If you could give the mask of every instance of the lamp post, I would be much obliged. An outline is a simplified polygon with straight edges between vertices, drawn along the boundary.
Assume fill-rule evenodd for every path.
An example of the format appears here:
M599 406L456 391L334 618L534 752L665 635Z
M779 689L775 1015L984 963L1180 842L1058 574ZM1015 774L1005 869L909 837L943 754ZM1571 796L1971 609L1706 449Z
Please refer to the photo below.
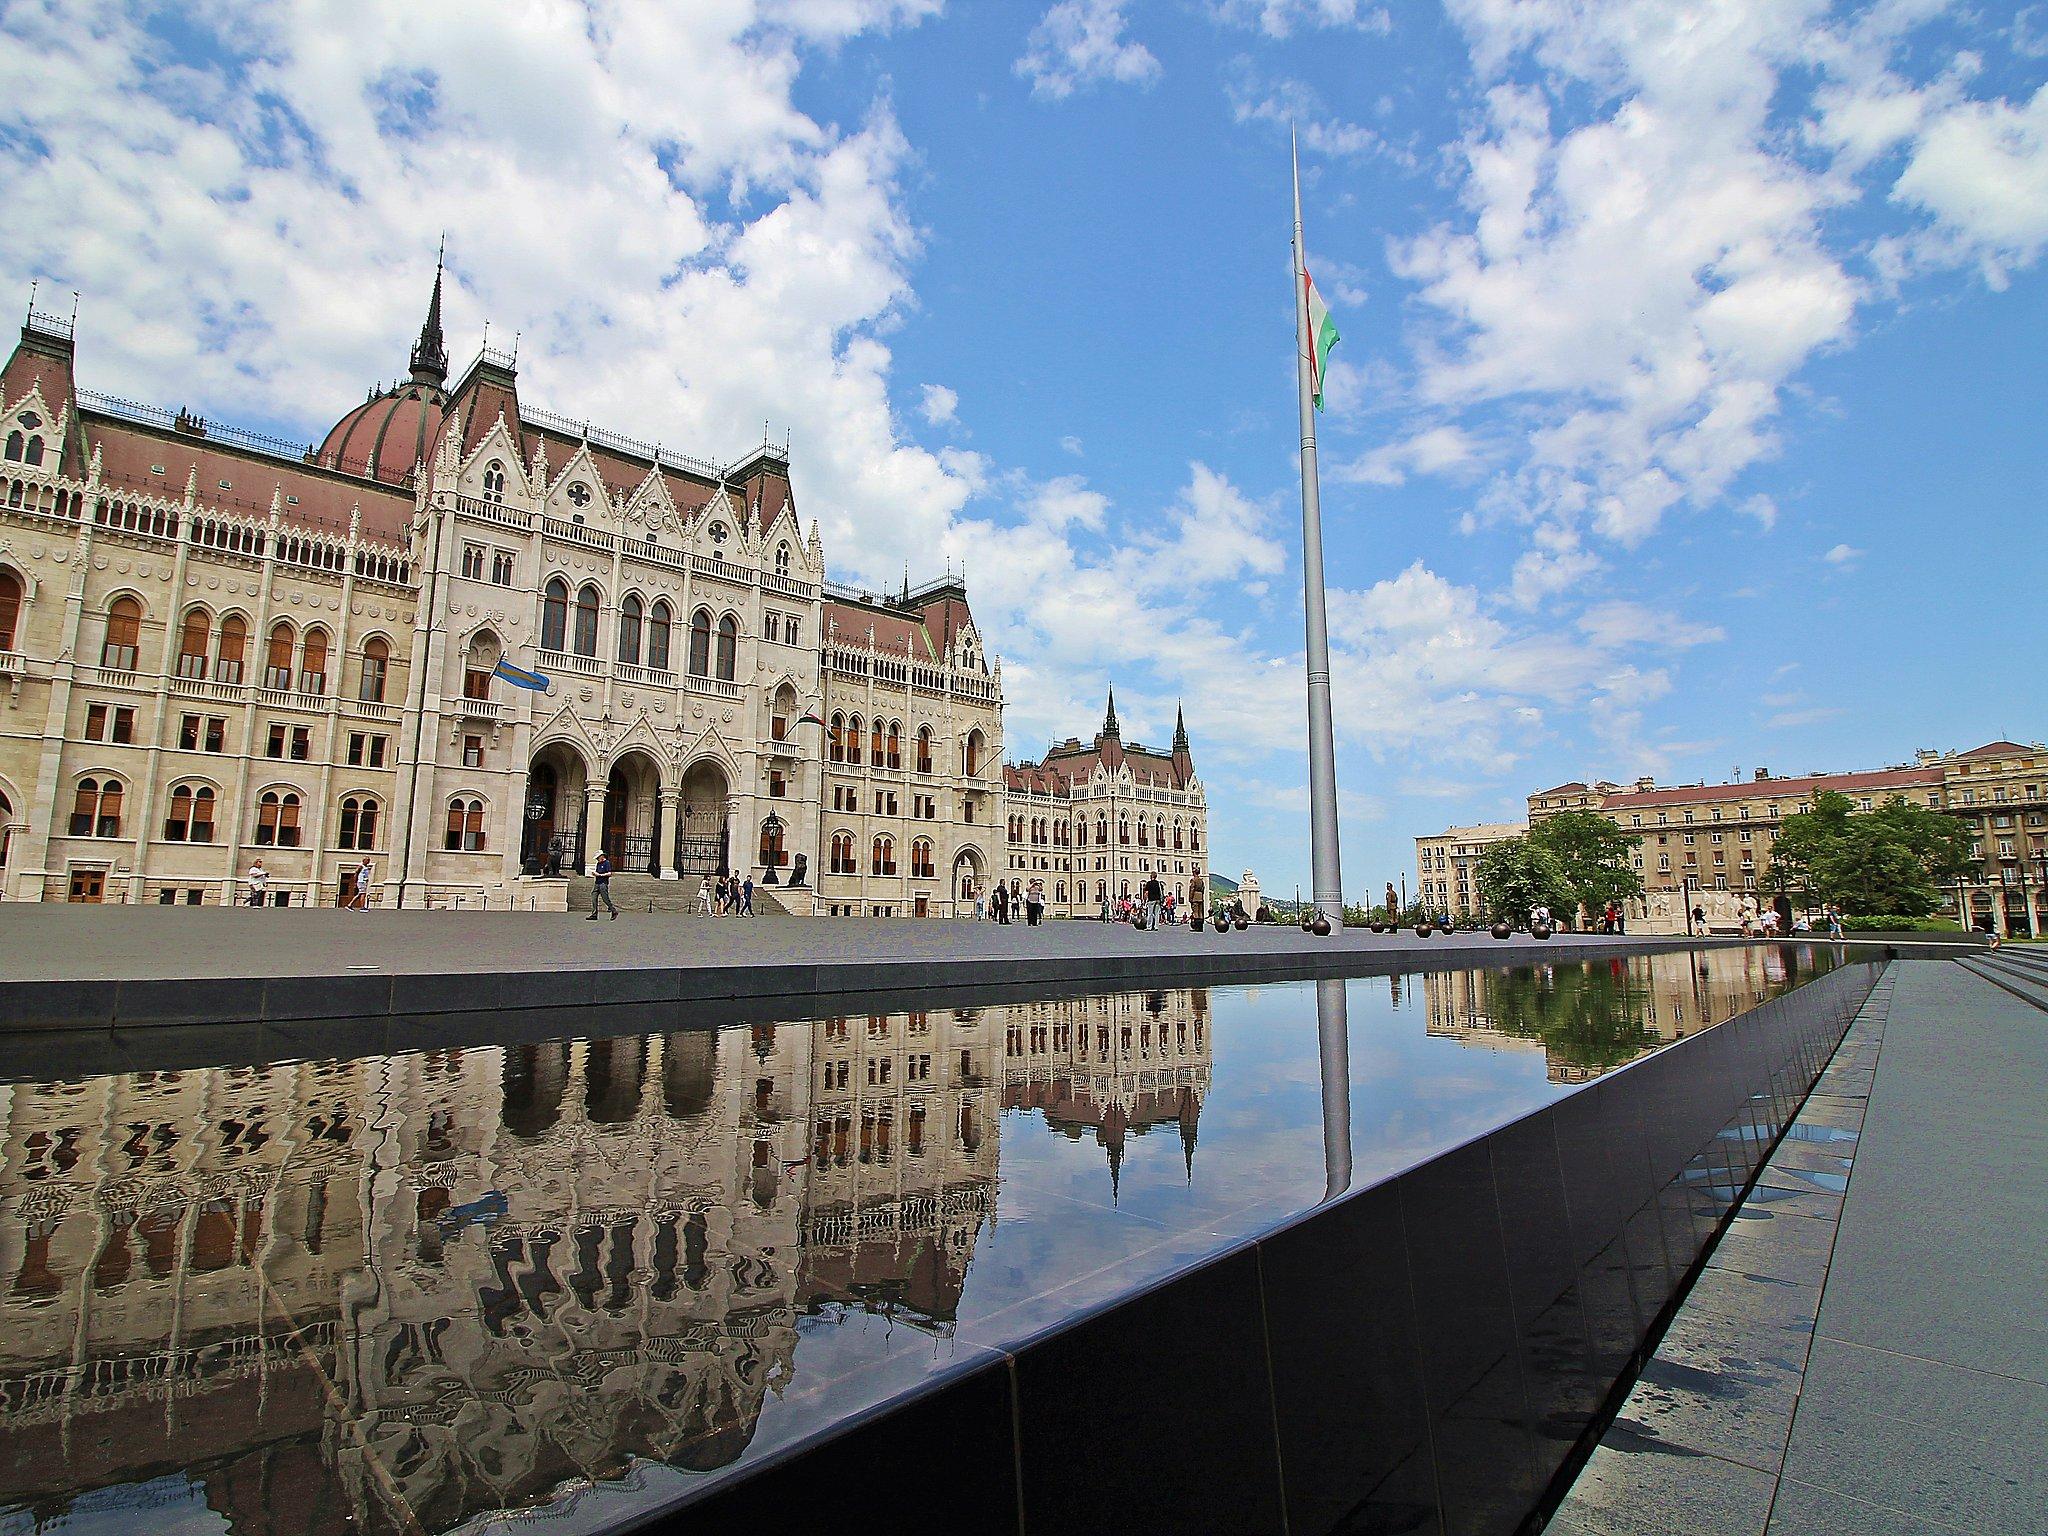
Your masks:
M1681 895L1688 937L1696 937L1691 896L1691 882L1689 873L1681 873Z
M777 870L781 853L781 839L786 823L772 810L761 826L763 842L774 860L766 863L762 885L778 885Z

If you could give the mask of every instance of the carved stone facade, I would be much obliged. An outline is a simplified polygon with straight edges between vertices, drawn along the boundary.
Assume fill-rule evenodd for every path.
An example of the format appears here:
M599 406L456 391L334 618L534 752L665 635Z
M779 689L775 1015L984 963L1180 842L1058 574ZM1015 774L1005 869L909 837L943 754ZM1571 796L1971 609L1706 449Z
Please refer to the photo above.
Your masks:
M798 524L786 452L768 444L724 467L698 462L521 405L515 359L489 349L448 389L437 280L408 379L349 411L316 447L302 448L76 389L69 322L31 313L0 387L0 898L212 903L249 899L248 867L263 860L270 901L339 902L367 858L377 904L561 906L559 870L584 871L602 844L620 873L671 879L746 872L791 910L944 915L997 858L1003 692L958 578L878 597L829 585L818 523Z

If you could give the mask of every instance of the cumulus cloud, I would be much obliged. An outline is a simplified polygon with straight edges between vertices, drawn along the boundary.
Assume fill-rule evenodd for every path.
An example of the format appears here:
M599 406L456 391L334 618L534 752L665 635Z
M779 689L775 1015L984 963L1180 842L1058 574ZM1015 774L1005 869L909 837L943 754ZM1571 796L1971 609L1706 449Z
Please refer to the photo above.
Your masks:
M1413 153L1370 127L1334 115L1316 88L1301 80L1288 78L1270 79L1261 74L1247 58L1235 60L1225 84L1234 122L1296 132L1302 149L1312 155L1356 159L1382 156L1406 166L1415 163Z
M1275 40L1286 38L1298 28L1349 28L1382 36L1392 30L1391 16L1385 8L1359 0L1216 0L1211 13L1225 24L1254 29Z
M1030 83L1033 96L1060 102L1082 89L1101 83L1149 85L1163 72L1157 59L1146 47L1125 35L1126 22L1120 0L1060 0L1041 17L1027 39L1026 51L1014 64L1016 74Z
M1865 551L1845 543L1839 543L1825 552L1822 558L1826 563L1838 569L1845 569L1852 566L1862 559Z
M1691 623L1672 614L1629 601L1615 600L1593 605L1582 612L1577 622L1581 631L1597 643L1615 649L1632 646L1650 646L1674 649L1685 649L1726 639L1725 631L1718 625Z
M955 390L943 385L924 384L922 388L920 412L927 423L935 425L952 422L956 419L959 396Z
M1410 476L1452 473L1470 467L1478 457L1478 449L1469 434L1456 424L1425 428L1404 439L1370 451L1350 463L1332 466L1332 479L1342 482L1390 487L1402 485Z

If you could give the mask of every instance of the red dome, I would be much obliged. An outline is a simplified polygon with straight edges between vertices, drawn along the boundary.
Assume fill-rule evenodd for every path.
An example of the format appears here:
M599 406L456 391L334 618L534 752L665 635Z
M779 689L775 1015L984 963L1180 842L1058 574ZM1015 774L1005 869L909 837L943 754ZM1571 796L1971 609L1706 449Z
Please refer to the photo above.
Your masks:
M375 396L348 413L328 433L316 453L320 464L394 485L406 482L419 462L433 453L443 422L448 395L429 382L410 380Z

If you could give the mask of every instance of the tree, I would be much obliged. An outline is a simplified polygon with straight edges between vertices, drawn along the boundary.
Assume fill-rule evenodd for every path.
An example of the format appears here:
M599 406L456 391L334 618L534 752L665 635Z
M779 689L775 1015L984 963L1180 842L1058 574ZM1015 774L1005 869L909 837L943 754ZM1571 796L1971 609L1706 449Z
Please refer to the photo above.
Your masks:
M1970 856L1969 830L1962 822L1894 796L1876 811L1858 816L1848 795L1823 790L1811 809L1787 817L1772 850L1765 883L1777 891L1837 905L1851 916L1896 915L1919 918L1939 905L1941 887L1964 871Z
M1590 811L1568 811L1534 824L1527 836L1532 843L1556 856L1570 893L1563 905L1567 911L1576 906L1595 918L1610 901L1619 906L1643 894L1643 883L1632 862L1641 838L1621 831L1609 818Z
M1477 888L1489 915L1525 924L1533 907L1567 908L1573 899L1573 889L1558 855L1529 836L1510 838L1490 845L1481 856L1476 873Z

